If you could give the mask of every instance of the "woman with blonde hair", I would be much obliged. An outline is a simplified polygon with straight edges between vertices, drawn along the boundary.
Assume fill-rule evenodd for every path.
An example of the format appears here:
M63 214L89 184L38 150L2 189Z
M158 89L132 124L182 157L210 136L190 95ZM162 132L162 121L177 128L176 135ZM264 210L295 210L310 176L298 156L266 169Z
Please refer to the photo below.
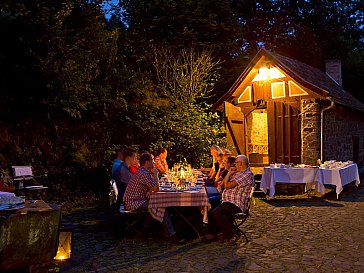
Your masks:
M213 160L212 169L211 167L210 172L207 180L205 181L207 185L212 184L214 184L215 179L216 175L219 170L220 166L219 161L219 156L222 155L222 151L220 147L216 145L212 145L214 146L211 146L210 150Z

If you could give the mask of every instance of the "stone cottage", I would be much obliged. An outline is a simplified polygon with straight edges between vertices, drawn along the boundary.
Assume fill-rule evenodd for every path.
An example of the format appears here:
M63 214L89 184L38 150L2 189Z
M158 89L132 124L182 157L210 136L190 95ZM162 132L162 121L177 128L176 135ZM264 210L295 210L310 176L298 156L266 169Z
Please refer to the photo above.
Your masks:
M214 105L215 109L224 112L225 121L228 143L235 148L235 154L247 154L255 172L260 174L262 167L272 163L316 164L317 160L338 160L342 161L351 160L362 163L364 159L364 104L347 92L341 86L341 61L331 60L326 62L326 73L318 69L297 61L266 50L261 49L231 87Z

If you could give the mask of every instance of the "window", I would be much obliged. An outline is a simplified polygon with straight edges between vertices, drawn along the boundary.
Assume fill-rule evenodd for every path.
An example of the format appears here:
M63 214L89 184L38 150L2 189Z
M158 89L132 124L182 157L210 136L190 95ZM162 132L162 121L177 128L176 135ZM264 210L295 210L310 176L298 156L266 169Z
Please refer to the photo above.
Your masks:
M285 82L273 82L275 83L271 83L271 91L272 99L281 98L285 97Z
M249 102L251 102L251 86L247 86L240 96L239 95L238 102L238 103Z
M289 96L299 96L308 95L308 93L302 89L299 85L292 81L288 81L289 89Z

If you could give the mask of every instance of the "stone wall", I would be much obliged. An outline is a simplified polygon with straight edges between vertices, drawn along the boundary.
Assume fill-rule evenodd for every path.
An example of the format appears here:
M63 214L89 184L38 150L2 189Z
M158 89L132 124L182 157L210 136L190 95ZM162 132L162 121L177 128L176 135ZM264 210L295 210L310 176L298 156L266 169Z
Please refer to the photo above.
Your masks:
M305 164L310 164L315 165L317 161L320 157L320 111L321 109L319 104L313 100L307 100L301 99L301 139L302 143L301 148L301 162Z
M327 111L324 115L324 160L331 160L333 159L343 161L352 160L354 159L353 152L353 138L359 139L358 151L354 151L359 153L358 160L359 164L364 162L364 113L357 112L352 109L345 108L339 105L335 105L333 109Z
M339 160L341 161L354 160L354 153L353 138L359 139L358 154L358 163L364 163L364 114L342 106L335 104L334 108L324 112L324 121L323 160ZM321 127L321 110L328 105L321 105L317 102L313 100L301 100L301 131L302 135L301 158L302 163L315 165L317 160L321 157Z

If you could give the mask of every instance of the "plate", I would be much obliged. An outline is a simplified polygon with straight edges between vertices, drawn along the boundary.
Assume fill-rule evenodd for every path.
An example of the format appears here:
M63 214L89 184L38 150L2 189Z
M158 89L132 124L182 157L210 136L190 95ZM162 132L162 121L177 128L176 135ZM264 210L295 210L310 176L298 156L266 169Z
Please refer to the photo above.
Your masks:
M46 189L49 187L45 187L41 185L37 186L28 186L24 188L30 190L42 189Z
M161 191L164 192L173 192L178 191L174 188L162 188Z

